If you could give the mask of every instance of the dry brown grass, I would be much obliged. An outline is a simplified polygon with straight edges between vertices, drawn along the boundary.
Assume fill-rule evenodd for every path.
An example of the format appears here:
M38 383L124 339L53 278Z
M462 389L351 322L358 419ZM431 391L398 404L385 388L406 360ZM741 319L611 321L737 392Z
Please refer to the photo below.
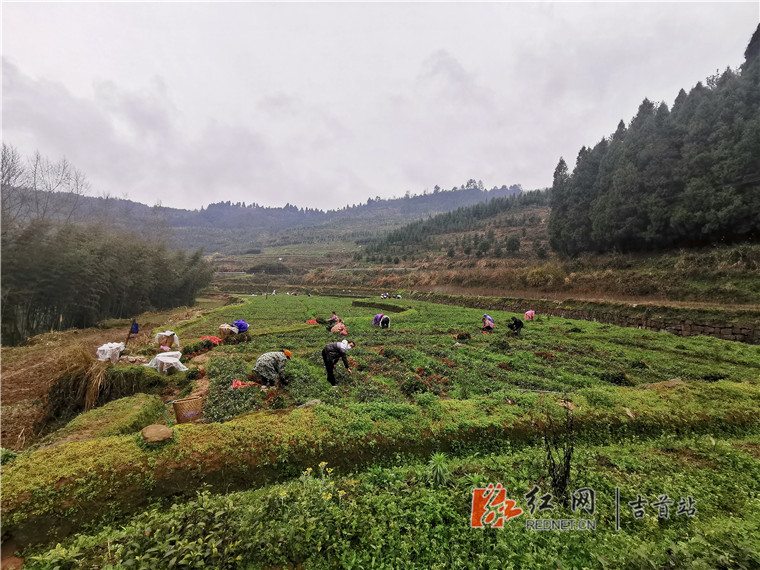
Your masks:
M86 411L93 408L99 396L104 380L108 363L97 359L86 345L80 343L57 350L55 355L60 367L61 377L66 376L70 377L73 383L72 388L76 390L76 400L84 399Z

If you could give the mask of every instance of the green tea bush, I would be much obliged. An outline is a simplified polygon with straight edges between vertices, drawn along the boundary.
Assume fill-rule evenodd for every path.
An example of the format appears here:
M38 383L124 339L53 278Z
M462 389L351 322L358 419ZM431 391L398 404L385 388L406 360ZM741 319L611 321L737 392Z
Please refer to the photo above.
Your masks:
M250 370L249 364L240 357L232 356L228 357L219 357L211 359L208 365L207 372L209 379L209 396L204 405L204 417L215 422L224 421L262 406L266 400L259 386L250 386L239 388L230 388L234 380L246 381Z
M509 352L510 348L509 343L503 339L499 339L494 341L489 345L491 350L504 353Z
M420 303L418 311L405 313L393 321L405 328L383 332L370 329L367 309L350 306L351 300L279 296L275 299L254 298L233 312L263 324L249 343L215 349L220 355L208 364L211 394L205 410L219 421L247 411L320 399L324 405L282 414L256 414L235 424L241 436L253 440L262 432L250 426L284 426L276 447L262 446L276 457L271 465L251 468L230 453L230 466L260 481L270 476L291 477L302 448L308 453L341 454L353 471L351 478L334 483L346 492L341 502L317 473L301 480L234 495L239 525L236 532L246 537L232 562L220 562L195 554L176 566L196 564L208 567L341 567L492 568L507 560L515 567L532 568L561 563L563 567L625 567L631 552L642 550L657 568L668 563L664 549L674 541L690 551L681 560L700 560L701 555L689 540L700 528L718 532L727 517L757 516L757 439L732 443L682 445L683 433L742 434L756 429L758 347L704 337L682 338L667 334L583 322L584 334L567 334L579 322L558 318L529 324L528 335L509 338L509 353L503 355L493 336L473 334L466 346L452 348L455 332L476 331L483 310ZM566 410L555 403L577 388L574 401L584 447L604 443L578 463L577 481L608 493L619 485L630 500L638 491L653 498L655 492L693 493L700 502L696 524L625 520L622 532L604 534L609 512L601 514L597 533L526 533L520 521L496 532L472 532L469 526L469 501L464 474L483 474L483 481L507 483L514 496L545 480L542 445L528 453L522 444L534 436L532 423L550 403L553 417L563 418ZM327 315L332 308L345 318L359 346L348 354L354 374L348 377L340 365L341 387L333 390L326 381L319 350L335 338L303 321L315 315ZM377 484L362 469L362 461L389 461L411 438L419 437L423 449L452 447L448 462L454 488L429 486L427 456L405 470L376 468ZM258 353L296 346L296 353L284 372L291 382L284 390L265 394L257 388L228 389L233 379L244 380ZM197 450L205 467L217 459L202 453L218 443L219 426L192 426L199 439L174 442L183 455ZM624 369L637 384L678 376L688 381L728 375L732 382L691 382L672 390L630 390L617 386L631 383ZM145 542L146 566L167 567L171 560L153 561L166 544ZM725 556L751 567L742 542L726 546ZM26 459L26 453L3 471L4 487L15 481L10 478ZM652 451L651 438L667 431L675 434L671 441ZM215 542L219 553L227 538L211 531L201 543ZM35 490L54 489L57 479L47 474ZM16 498L31 488L15 473ZM479 455L467 469L459 458L475 450ZM208 319L191 330L209 335ZM192 485L198 479L192 466L185 479ZM212 497L208 509L213 510L226 499ZM490 310L501 323L507 311ZM27 508L28 501L15 506L13 516ZM519 389L555 391L560 394L540 394ZM631 368L644 358L650 368ZM718 567L714 557L707 557L707 567ZM67 481L62 489L80 489ZM166 449L167 458L180 451ZM146 478L159 474L145 469ZM449 399L438 398L436 388Z
M415 395L415 401L420 408L424 410L427 416L434 420L440 420L443 416L443 408L439 398L433 394L429 393L424 393Z
M209 393L209 397L204 405L204 416L210 420L216 422L223 422L239 415L261 407L265 400L259 386L251 386L233 389L227 386L227 388L219 387Z
M584 397L591 406L598 409L601 408L613 408L616 404L615 392L601 387L594 388L583 388L577 391L576 393Z
M702 376L701 379L708 382L716 382L723 379L729 378L728 374L721 372L711 372Z
M410 397L415 394L426 392L431 388L426 384L417 375L408 375L401 381L400 388L401 392Z
M283 376L289 386L295 380L301 378L307 381L313 381L317 382L321 377L326 377L323 365L318 367L317 364L322 365L321 355L318 361L310 355L304 357L293 356L291 360L287 362L283 374Z
M213 349L216 345L210 340L206 339L186 344L182 349L183 356L193 356L200 353Z
M467 397L462 396L463 399L467 399L472 396L490 394L496 392L504 387L504 383L496 378L486 374L482 369L476 370L467 370L457 375L454 381L455 386L460 390L460 394L467 394Z
M147 513L138 522L130 535L122 539L119 552L120 566L127 568L203 568L232 568L243 550L244 538L239 535L235 506L231 498L213 497L205 490L197 493L196 498L181 505L173 504L167 513L154 510Z
M207 374L209 378L214 384L221 385L230 385L234 379L243 379L247 378L250 369L248 363L240 357L232 356L227 358L217 357L210 360L207 366Z
M623 371L618 371L614 372L610 371L605 371L600 374L599 378L603 382L620 386L633 386L635 385Z
M66 548L57 543L56 547L40 555L32 556L31 561L35 568L47 570L73 570L80 567L80 562L84 555L79 549L72 547Z
M246 331L245 333L233 334L229 335L223 340L223 344L228 345L235 345L248 342L250 341L250 336Z
M297 406L311 400L318 399L324 403L332 404L336 404L340 401L341 397L337 390L333 389L325 379L321 379L317 380L311 377L299 376L290 380L287 386L287 391Z
M677 438L596 445L577 450L579 468L569 489L587 486L596 489L598 526L595 532L545 533L524 532L523 517L505 523L503 529L470 529L471 489L501 482L521 509L527 507L522 494L534 484L543 488L545 444L513 446L506 442L503 450L448 456L441 454L418 460L399 458L390 466L375 464L336 479L325 461L285 483L228 495L211 495L204 490L187 503L148 511L129 521L125 527L72 540L39 555L41 560L85 568L338 568L543 568L548 566L567 568L758 568L760 561L756 546L760 518L756 499L760 474L758 461L739 449L758 445L757 435L737 441L681 440ZM614 529L611 501L617 486L626 502L640 493L651 500L664 492L676 500L688 494L696 499L697 518L691 519L671 513L669 521L658 521L656 510L649 510L644 520L635 520L623 502L621 529ZM550 519L580 516L558 504ZM32 568L54 568L33 562Z
M366 415L373 421L378 421L398 419L403 419L412 416L420 416L420 410L415 406L408 404L403 404L383 402L373 402L364 404L353 404L349 405L349 409L360 415Z
M372 384L364 384L359 386L354 393L354 397L358 402L363 403L382 401L388 401L389 399L384 389L380 386Z

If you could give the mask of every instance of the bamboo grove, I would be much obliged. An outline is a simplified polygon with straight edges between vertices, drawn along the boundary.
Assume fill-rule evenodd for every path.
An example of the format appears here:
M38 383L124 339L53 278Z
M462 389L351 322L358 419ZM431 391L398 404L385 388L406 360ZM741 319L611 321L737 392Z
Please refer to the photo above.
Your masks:
M156 231L129 231L117 228L91 216L87 223L72 221L87 185L82 174L74 170L65 161L51 162L37 155L25 163L14 148L3 144L2 256L2 344L8 345L20 344L29 336L51 330L92 326L102 319L130 317L149 309L160 309L193 304L196 292L211 281L212 269L199 250L192 254L168 248L169 238Z

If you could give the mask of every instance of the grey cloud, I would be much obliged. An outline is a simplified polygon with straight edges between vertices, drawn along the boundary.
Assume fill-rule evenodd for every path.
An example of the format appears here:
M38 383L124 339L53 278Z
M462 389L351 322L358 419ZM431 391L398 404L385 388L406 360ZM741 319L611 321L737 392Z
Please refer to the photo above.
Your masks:
M153 81L153 91L141 93L130 92L120 88L113 81L99 81L94 84L95 98L96 105L100 106L112 119L128 130L126 134L138 139L148 138L157 142L172 137L176 131L175 121L176 109L168 99L166 85L160 77L155 77Z
M671 103L680 87L688 88L718 67L737 64L756 23L757 9L741 3L445 3L303 4L294 3L148 4L10 4L3 13L4 51L4 57L3 98L4 138L25 154L37 149L54 159L64 155L89 177L95 189L190 208L221 200L335 208L371 197L417 192L437 184L447 188L475 177L488 186L521 183L526 189L548 184L560 154L572 164L579 148L612 133L620 119L629 120L644 97ZM93 49L92 39L97 34L103 49Z
M104 179L114 174L118 176L128 174L128 170L120 170L118 157L127 152L127 148L120 148L116 134L106 116L98 112L90 102L73 97L62 85L44 80L35 80L23 74L16 65L3 58L3 116L5 139L11 144L23 144L25 155L38 150L53 159L65 156L78 168L87 174L91 181L98 178L100 172L104 173Z

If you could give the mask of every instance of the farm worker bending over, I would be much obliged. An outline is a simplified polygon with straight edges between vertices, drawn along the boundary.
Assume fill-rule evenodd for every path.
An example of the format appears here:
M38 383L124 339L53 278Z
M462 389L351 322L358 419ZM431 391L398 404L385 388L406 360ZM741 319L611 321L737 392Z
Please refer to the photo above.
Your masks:
M513 331L516 336L520 336L520 332L524 325L522 321L517 318L513 316L511 318L511 322L507 325L509 329Z
M338 361L342 359L347 372L350 376L351 372L346 355L348 350L354 347L355 343L352 341L342 340L344 341L329 343L322 351L322 355L327 373L327 379L333 387L338 387L334 375L334 369Z
M287 363L291 358L291 353L288 349L281 351L264 353L258 358L254 367L253 372L265 383L270 386L276 386L282 379L282 374Z
M483 325L482 331L488 333L492 332L495 327L495 323L492 317L491 318L488 314L484 314L482 319Z
M374 316L373 321L373 326L379 326L384 329L389 329L390 318L386 315L381 313Z
M347 330L345 323L341 320L339 320L330 330L330 332L337 333L344 335L348 335Z
M336 311L332 311L332 315L331 316L326 323L331 324L336 324L340 322L340 318L338 316L335 312Z

